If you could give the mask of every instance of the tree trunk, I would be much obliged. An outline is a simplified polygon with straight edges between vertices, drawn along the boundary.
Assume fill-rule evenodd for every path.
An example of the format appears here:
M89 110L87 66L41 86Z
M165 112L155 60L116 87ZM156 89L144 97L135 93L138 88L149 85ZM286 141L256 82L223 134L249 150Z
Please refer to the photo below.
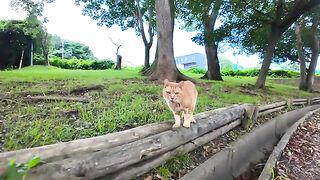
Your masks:
M33 42L31 38L30 43L31 48L29 49L31 49L30 52L30 66L33 66Z
M150 66L150 50L151 46L149 45L145 45L145 58L144 65L144 69L148 69Z
M122 56L118 54L117 55L117 61L115 69L117 70L121 70Z
M45 65L47 66L51 65L50 64L48 56L48 50L46 46L44 46L42 47L43 53L43 54L45 61Z
M47 32L43 32L41 35L41 47L44 59L45 59L45 65L49 66L50 65L48 55L49 54L48 50L49 52L48 47L49 49L48 44L48 34Z
M24 56L24 50L22 50L20 61L19 65L19 69L23 68L22 67L22 64Z
M268 43L266 46L264 54L264 58L261 69L260 70L258 78L256 82L256 87L259 88L265 88L266 76L267 78L268 71L272 61L272 59L274 52L275 47L280 38L282 33L281 30L273 25L271 33L268 39Z
M307 77L306 90L308 91L312 91L315 73L315 71L317 64L319 53L319 47L320 43L318 35L318 28L319 20L316 14L312 17L312 34L313 40L312 38L311 53L312 51L311 61L308 70Z
M158 42L157 42L155 55L154 60L150 67L146 69L144 68L143 68L140 73L145 76L149 76L155 71L158 61Z
M220 69L219 61L217 53L217 46L214 44L210 45L205 45L205 49L207 60L208 69L206 73L202 78L202 79L215 80L223 80L221 76Z
M295 25L295 32L297 41L296 44L298 55L300 63L300 80L299 89L302 90L306 90L306 62L303 51L303 44L301 36L301 29L302 21L301 24L298 22L296 22Z
M204 21L203 26L204 26L205 40L205 50L207 59L207 63L208 69L206 73L202 78L204 79L213 80L223 80L221 76L220 69L219 61L217 53L218 46L216 45L214 41L211 37L213 33L212 24L210 19L208 17L207 21Z
M158 60L156 64L155 70L151 74L149 77L150 80L155 80L162 81L166 79L170 81L174 81L185 80L189 78L180 73L176 66L173 49L173 40L174 18L174 4L173 0L158 0L155 2L156 8L157 29L158 31Z

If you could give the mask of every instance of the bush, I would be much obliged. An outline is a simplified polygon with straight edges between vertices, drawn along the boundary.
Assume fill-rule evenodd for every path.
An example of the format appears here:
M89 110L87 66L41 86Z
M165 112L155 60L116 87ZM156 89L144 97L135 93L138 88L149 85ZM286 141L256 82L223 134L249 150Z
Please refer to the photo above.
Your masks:
M255 77L259 75L259 69L252 69L250 70L235 70L237 71L231 70L223 71L222 74L224 76L242 76ZM273 77L291 78L295 77L299 77L299 72L284 70L269 70L268 72L268 76Z
M222 76L243 76L252 77L256 77L259 75L260 69L249 69L247 70L225 70L221 72ZM268 71L268 75L269 77L282 78L291 78L298 77L300 76L299 72L292 71L288 70L270 70ZM199 68L197 68L194 67L189 69L186 71L192 73L197 74L205 74L206 72L207 71Z
M98 70L111 69L115 63L114 62L110 60L102 61L84 60L74 59L76 58L70 59L61 59L58 57L54 57L50 59L50 65L65 69L74 69L93 70Z
M189 69L186 71L192 73L197 74L205 74L206 72L207 71L199 68L193 67Z

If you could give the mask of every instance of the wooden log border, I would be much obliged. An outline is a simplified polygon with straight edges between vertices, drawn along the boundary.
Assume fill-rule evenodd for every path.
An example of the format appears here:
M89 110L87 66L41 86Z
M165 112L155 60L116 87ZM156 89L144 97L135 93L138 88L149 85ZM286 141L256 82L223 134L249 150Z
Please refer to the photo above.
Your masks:
M79 160L78 163L82 162L81 158L79 159L79 155L86 156L93 153L112 149L141 140L146 139L151 136L162 134L164 132L171 130L172 121L165 121L167 122L154 123L123 131L95 137L54 144L50 145L14 151L8 152L0 153L0 175L5 172L7 163L10 159L14 159L18 162L26 162L35 154L39 155L45 164L40 166L41 167L51 163L55 166L50 171L58 171L56 162L71 162L71 166L78 164L74 162L75 158ZM309 98L293 99L260 106L253 106L253 109L249 110L252 117L243 117L249 114L247 113L244 114L241 119L234 120L227 124L222 125L221 127L210 132L206 132L199 136L194 136L194 140L190 139L174 148L168 149L164 151L153 153L154 149L146 153L148 157L142 161L133 161L130 165L119 166L119 168L108 171L94 175L97 172L90 172L86 178L110 177L112 179L116 179L131 178L149 171L151 169L160 165L180 152L188 152L204 144L229 131L235 127L248 122L242 119L250 119L251 123L254 122L257 117L263 116L290 107L298 105L311 105L320 103L320 97L315 97L313 98ZM208 116L217 115L224 111L237 105L229 107L221 108L205 112L195 115L196 120L204 119ZM79 173L79 169L74 169L74 174L73 178L84 178L82 172ZM56 175L57 178L63 178L59 171L58 174L51 172ZM242 127L247 127L248 125L242 125ZM32 177L37 179L36 175ZM69 159L72 161L65 161ZM248 108L244 111L247 112Z

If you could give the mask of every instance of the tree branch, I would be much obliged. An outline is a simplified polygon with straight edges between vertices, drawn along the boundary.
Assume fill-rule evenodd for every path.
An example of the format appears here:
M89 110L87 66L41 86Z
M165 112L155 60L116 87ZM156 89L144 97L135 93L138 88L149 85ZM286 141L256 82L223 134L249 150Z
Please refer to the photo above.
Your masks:
M116 44L110 36L108 36L108 37L113 44L117 47L116 55L118 55L119 48L121 47L121 43L120 45Z
M143 21L141 10L140 4L140 0L135 0L135 1L137 5L138 23L140 31L144 44L147 45L148 43L145 35Z
M287 15L285 15L279 26L280 29L285 30L289 28L300 16L314 7L320 4L320 1L318 0L310 0L310 1L306 3L302 3L305 1L299 1L296 3L295 4L293 8L291 8Z
M246 0L245 2L246 6L248 6L255 12L261 15L263 15L258 19L267 24L271 24L271 23L274 18L271 16L257 9L253 6L251 6L249 2L248 4Z
M216 22L217 16L218 18L219 10L222 4L222 0L216 0L213 6L212 13L211 11L210 18L210 23L211 21L210 25L211 29L213 29Z
M154 32L151 21L152 19L152 10L150 6L148 9L149 18L148 16L149 25L148 26L149 40L148 46L151 46L153 44L153 40Z

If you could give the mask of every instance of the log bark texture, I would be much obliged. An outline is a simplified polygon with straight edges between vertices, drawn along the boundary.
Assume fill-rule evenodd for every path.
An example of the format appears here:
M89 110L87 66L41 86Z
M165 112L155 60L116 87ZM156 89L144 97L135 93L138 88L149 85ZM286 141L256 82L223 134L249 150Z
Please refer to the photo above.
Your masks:
M259 107L259 113L270 109L276 108L281 106L285 106L287 103L286 101L283 101L279 102L271 104L260 106Z
M117 171L121 169L142 161L146 160L164 153L176 148L211 131L221 127L243 116L245 109L239 106L235 106L222 110L218 113L207 117L198 119L199 123L193 124L189 129L185 128L181 128L174 130L170 130L142 139L126 144L112 148L105 149L98 152L79 154L74 157L42 165L30 171L30 177L37 177L33 175L41 175L48 178L69 178L80 177L92 179L106 175Z
M180 146L177 148L171 151L165 153L161 155L133 165L120 170L116 172L100 178L98 179L101 180L105 179L112 180L117 180L130 179L144 174L161 165L166 161L172 158L178 154L180 153L184 153L189 152L199 147L220 136L226 133L237 126L241 125L241 120L236 120L227 125L206 134L192 141Z

